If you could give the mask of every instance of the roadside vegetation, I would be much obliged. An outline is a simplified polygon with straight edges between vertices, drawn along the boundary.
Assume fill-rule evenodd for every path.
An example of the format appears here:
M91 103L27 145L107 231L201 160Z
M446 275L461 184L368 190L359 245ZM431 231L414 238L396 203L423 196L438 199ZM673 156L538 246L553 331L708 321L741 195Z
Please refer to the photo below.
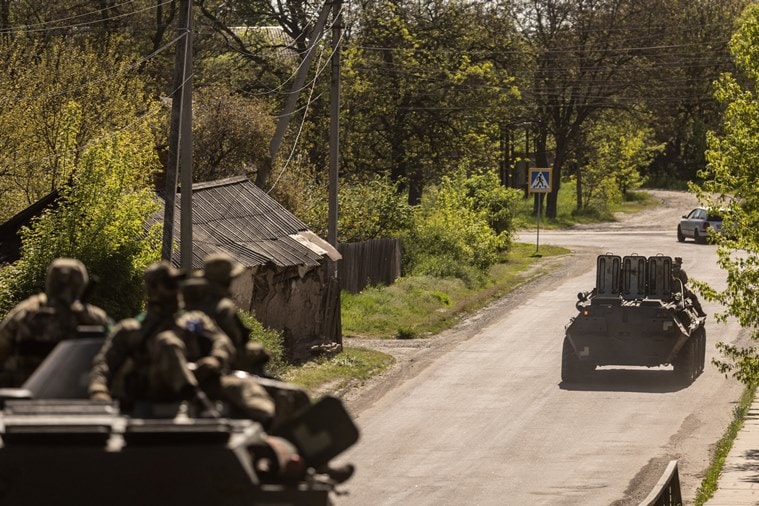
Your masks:
M724 465L727 456L732 448L734 441L744 424L746 416L753 403L756 392L756 385L749 385L744 391L738 404L734 409L734 419L728 426L724 434L715 446L711 464L706 473L706 475L698 489L694 501L694 506L701 506L711 499L718 488L718 481Z

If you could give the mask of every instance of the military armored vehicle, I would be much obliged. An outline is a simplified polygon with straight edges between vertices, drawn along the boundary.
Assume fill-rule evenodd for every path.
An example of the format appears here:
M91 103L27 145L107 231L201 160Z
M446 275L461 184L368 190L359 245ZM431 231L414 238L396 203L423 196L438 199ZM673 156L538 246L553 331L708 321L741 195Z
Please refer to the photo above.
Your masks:
M589 379L596 367L609 365L654 367L671 364L678 379L691 383L704 369L706 342L705 319L695 305L695 295L691 294L676 275L676 267L671 257L662 255L648 257L632 255L622 257L608 253L597 257L596 286L591 291L579 293L576 305L578 313L566 326L563 344L561 377L564 382L574 382Z
M102 339L79 339L61 342L20 389L0 389L0 503L17 506L54 504L140 506L277 505L329 505L338 489L338 479L324 471L330 460L357 441L358 430L338 398L325 397L267 433L260 424L250 420L226 416L223 409L209 416L184 403L155 405L129 414L121 412L118 403L102 403L87 399L88 374L93 357L102 344Z

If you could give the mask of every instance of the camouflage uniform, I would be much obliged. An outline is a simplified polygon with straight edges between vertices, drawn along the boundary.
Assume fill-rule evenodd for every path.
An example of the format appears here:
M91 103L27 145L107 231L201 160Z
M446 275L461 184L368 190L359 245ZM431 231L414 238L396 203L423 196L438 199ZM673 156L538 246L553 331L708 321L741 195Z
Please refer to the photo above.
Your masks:
M197 308L209 314L220 327L230 336L237 350L237 358L232 364L233 369L246 372L262 377L268 377L263 368L272 356L261 344L250 340L250 329L240 319L237 306L230 297L230 287L233 280L245 270L240 264L226 254L216 253L207 256L204 261L203 276L208 283L207 294L196 297ZM285 421L301 410L310 405L310 397L306 391L291 385L287 385L271 378L259 379L255 382L263 383L265 389L274 400L275 406L275 416L272 425ZM244 374L236 373L233 377L244 378ZM249 388L246 382L244 388Z
M687 286L689 279L685 270L682 266L682 257L674 257L675 261L673 267L673 274L674 278L682 282L683 296L687 298L690 298L694 308L700 316L707 316L703 310L697 295L691 290Z
M274 401L254 377L244 374L235 374L224 368L220 368L217 374L209 374L199 378L201 386L210 398L225 401L242 412L247 417L267 424L272 419L275 410ZM209 284L207 280L200 278L194 278L182 283L182 293L185 307L194 313L208 300ZM188 358L191 361L201 360L203 356L207 354L208 343L195 334L185 333Z
M198 312L177 316L179 309L177 296L180 273L164 261L149 267L145 274L145 280L148 296L147 310L144 316L120 322L109 336L94 362L89 385L90 396L95 399L108 400L113 392L122 395L127 407L135 400L162 401L184 400L193 398L198 393L198 381L188 365L186 341L202 341L207 344L207 355L219 368L227 366L234 353L230 341L213 323L206 315ZM119 392L113 387L123 374L123 392ZM188 334L198 335L196 340L188 339Z
M78 259L60 258L53 261L48 268L45 292L30 297L20 303L10 311L0 325L0 387L15 387L21 385L60 341L79 337L79 329L83 326L98 328L105 334L110 324L110 320L103 309L80 300L88 283L88 274L84 265Z
M260 344L249 339L251 329L244 324L238 314L239 309L235 303L230 297L230 287L232 280L244 272L244 268L230 257L224 254L218 253L209 255L205 258L203 275L209 284L206 296L198 308L208 314L230 338L234 344L237 351L237 358L231 366L235 369L250 372L260 376L264 376L264 367L271 357L268 351Z

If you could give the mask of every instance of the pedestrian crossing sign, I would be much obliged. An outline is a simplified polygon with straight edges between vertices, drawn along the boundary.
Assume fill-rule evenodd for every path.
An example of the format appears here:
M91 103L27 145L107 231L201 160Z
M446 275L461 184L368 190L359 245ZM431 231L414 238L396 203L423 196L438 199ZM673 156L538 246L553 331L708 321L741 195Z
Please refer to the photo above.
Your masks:
M529 168L529 193L550 193L552 190L551 179L552 171L548 168Z

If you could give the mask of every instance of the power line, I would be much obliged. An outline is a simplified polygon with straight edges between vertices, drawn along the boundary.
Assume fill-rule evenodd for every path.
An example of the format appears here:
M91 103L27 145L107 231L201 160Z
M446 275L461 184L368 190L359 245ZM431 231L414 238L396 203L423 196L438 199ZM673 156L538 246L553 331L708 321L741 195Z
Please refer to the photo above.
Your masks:
M0 34L7 33L37 33L57 31L94 25L128 17L136 14L155 9L157 7L166 5L172 3L173 0L166 0L157 4L125 13L90 21L60 26L48 26L63 21L68 21L82 17L88 16L134 2L135 0L128 0L122 4L112 7L70 17L53 20L31 25L24 25L2 29L0 29Z

